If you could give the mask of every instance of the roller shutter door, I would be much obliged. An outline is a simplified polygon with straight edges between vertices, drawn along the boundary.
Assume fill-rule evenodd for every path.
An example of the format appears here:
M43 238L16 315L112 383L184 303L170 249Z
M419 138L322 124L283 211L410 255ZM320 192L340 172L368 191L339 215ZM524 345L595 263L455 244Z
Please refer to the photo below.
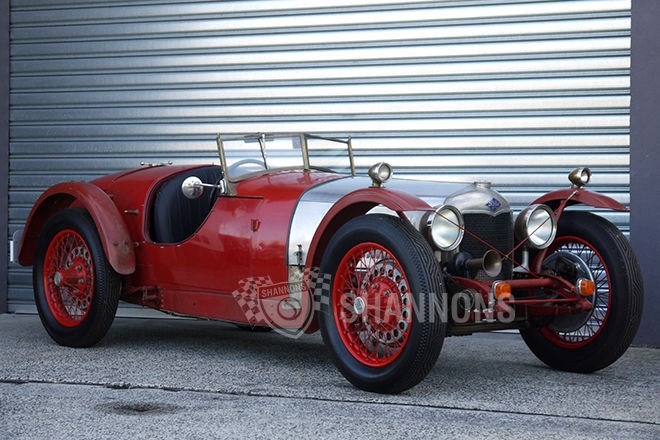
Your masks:
M629 120L630 0L566 1L396 1L378 0L173 2L106 0L11 0L10 234L23 224L34 201L46 187L64 180L87 180L148 161L200 162L212 160L216 132L303 131L329 135L353 134L358 167L363 170L378 159L391 162L399 176L452 181L489 180L519 207L543 192L566 186L566 171L582 164L594 169L594 188L628 205L629 201ZM13 266L9 267L9 306L11 311L32 310L31 270ZM606 213L623 231L628 232L628 214Z

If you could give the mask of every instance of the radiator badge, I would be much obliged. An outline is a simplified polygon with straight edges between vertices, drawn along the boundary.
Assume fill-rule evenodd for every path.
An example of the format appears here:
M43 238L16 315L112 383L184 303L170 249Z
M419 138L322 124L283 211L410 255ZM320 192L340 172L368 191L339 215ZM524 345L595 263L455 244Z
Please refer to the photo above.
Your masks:
M494 198L492 198L486 205L492 212L496 212L502 205L501 203L498 199Z

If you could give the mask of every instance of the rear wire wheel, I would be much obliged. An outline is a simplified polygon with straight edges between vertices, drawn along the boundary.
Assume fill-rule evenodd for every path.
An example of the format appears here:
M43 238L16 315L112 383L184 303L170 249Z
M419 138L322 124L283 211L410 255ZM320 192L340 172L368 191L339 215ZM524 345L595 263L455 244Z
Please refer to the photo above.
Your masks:
M381 393L399 393L412 387L424 379L433 367L441 350L446 329L445 293L439 266L428 243L411 225L396 217L377 214L354 218L341 227L330 241L321 264L321 273L331 275L332 281L323 292L319 322L323 338L338 369L352 384L364 390Z
M521 335L533 353L546 364L557 369L575 372L592 372L606 367L617 360L626 350L635 336L641 317L643 301L643 291L640 267L626 238L616 227L603 218L587 212L565 212L561 218L556 239L545 252L540 252L536 258L543 258L543 268L555 269L562 266L573 269L557 273L574 284L578 277L586 277L594 281L596 289L591 301L594 307L587 312L571 315L561 315L548 322L531 323L530 327L521 331ZM554 263L562 259L560 264Z
M67 327L76 327L82 323L90 310L94 293L94 266L88 246L81 235L73 229L61 229L52 239L47 248L44 261L43 280L44 291L49 308L57 322L61 325Z
M121 286L120 276L112 269L106 258L95 224L87 212L81 209L66 209L56 213L46 222L37 243L33 274L35 300L41 321L49 334L58 344L75 347L84 347L94 345L105 335L113 320L116 312Z

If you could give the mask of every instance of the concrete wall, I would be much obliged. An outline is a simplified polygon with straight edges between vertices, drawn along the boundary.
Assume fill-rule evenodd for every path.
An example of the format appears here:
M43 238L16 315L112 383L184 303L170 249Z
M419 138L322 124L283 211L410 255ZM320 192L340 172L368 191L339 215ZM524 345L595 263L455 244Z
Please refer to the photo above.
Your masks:
M641 265L644 277L645 293L645 308L641 327L636 340L636 344L660 347L660 333L656 319L660 312L660 293L657 288L660 284L660 271L657 266L660 254L660 175L658 171L660 164L660 87L658 81L660 76L660 4L657 0L634 0L632 11L631 122L631 241Z
M0 272L0 313L5 313L7 309L7 302L8 282L6 269L8 261L8 184L9 140L9 0L0 0L0 268L4 268Z

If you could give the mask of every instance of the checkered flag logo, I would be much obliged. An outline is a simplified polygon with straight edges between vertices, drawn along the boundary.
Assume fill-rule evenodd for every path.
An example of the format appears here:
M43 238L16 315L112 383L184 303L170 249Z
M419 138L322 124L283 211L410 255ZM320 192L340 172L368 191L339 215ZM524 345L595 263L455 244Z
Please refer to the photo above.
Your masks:
M270 276L261 276L259 277L251 277L245 278L239 281L239 289L233 290L232 295L248 320L252 323L263 322L266 318L263 312L258 296L260 287L271 285L273 284Z
M254 325L262 323L267 323L277 331L289 337L299 337L313 321L314 313L320 309L321 303L328 304L328 295L323 292L330 292L331 286L331 274L320 274L318 267L304 270L301 277L304 287L301 291L303 298L302 304L297 300L292 301L299 306L299 311L306 315L300 320L300 313L296 313L296 329L286 328L291 323L281 316L270 316L265 309L260 294L261 290L277 286L269 276L248 277L239 281L239 288L232 292L233 297L250 323ZM281 299L280 304L291 303L291 298L287 294Z
M313 287L314 310L318 312L321 308L321 304L329 305L329 299L332 286L331 282L332 278L332 274L320 273L319 269L315 268L308 271L310 283L309 281L310 291ZM327 295L323 293L327 291Z

